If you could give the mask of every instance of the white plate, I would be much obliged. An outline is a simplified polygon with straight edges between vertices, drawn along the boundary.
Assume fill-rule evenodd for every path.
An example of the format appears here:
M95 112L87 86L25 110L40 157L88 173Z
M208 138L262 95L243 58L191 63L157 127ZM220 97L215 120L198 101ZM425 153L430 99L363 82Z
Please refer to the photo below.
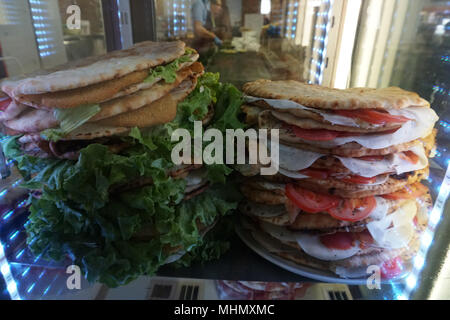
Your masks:
M334 283L339 283L351 285L366 285L368 279L364 278L351 278L353 279L339 277L334 273L303 266L290 261L276 255L271 254L267 249L262 246L251 236L251 232L246 232L242 225L236 224L235 230L238 235L245 244L263 258L284 269L293 273L309 278L323 282ZM382 280L380 284L391 284L401 282L409 273L409 269L408 271L393 279L387 280Z

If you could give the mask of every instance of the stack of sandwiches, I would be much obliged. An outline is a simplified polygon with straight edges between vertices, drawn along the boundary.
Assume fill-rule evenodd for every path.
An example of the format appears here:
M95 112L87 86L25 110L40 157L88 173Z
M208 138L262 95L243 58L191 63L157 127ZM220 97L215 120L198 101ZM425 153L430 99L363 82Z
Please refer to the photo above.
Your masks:
M237 203L218 181L224 182L231 169L214 167L214 175L210 174L207 166L188 164L174 165L171 160L171 151L174 146L170 133L179 126L191 130L195 119L207 126L221 120L214 112L215 99L226 93L215 75L205 74L196 52L180 41L170 42L143 42L125 50L113 52L62 66L57 69L3 81L0 119L3 133L8 136L2 146L6 157L15 161L26 182L22 185L31 190L30 213L27 224L28 243L34 254L56 260L70 258L70 264L78 264L89 280L102 282L112 287L125 284L143 274L152 274L162 265L186 258L185 264L198 258L207 259L218 256L227 246L213 239L209 242L207 232L226 214L236 207Z
M420 181L427 178L429 167L428 158L434 154L436 132L433 128L438 118L427 102L414 93L393 87L381 89L357 88L341 90L289 81L258 80L244 85L246 103L242 108L246 114L247 123L259 129L279 129L279 169L277 174L261 176L257 166L244 166L239 170L246 177L241 187L246 200L240 204L240 211L247 217L243 221L244 226L249 229L254 240L267 251L299 265L334 273L342 277L356 277L367 276L367 267L373 265L379 266L383 277L390 278L403 274L405 263L418 251L419 237L427 223L426 214L431 202L429 190Z

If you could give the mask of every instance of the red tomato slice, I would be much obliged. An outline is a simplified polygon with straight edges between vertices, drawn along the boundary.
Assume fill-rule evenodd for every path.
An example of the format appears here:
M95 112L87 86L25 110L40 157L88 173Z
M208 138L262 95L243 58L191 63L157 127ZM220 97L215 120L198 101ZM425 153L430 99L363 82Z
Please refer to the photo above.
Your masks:
M352 175L348 177L341 180L343 181L351 183L360 184L366 184L375 183L376 181L376 177L365 177L357 175Z
M329 176L329 174L327 170L315 169L310 168L306 169L299 171L299 173L307 176L313 178L317 179L321 179L323 180L328 178Z
M335 196L334 196L315 193L295 186L292 184L287 184L285 191L288 198L296 205L305 212L310 213L316 213L323 212L334 207L338 205L341 199Z
M384 156L379 156L373 155L375 156L366 156L357 158L357 159L367 161L380 161L384 160Z
M416 198L421 196L427 192L428 191L427 187L422 184L418 182L417 183L407 186L401 190L399 191L388 194L382 195L383 198L391 200L408 199Z
M329 141L334 139L339 136L339 132L335 131L318 129L303 129L296 126L291 126L291 128L296 136L297 137L307 140L314 141Z
M419 160L419 156L414 153L415 152L410 151L406 151L402 153L400 153L400 157L405 160L408 161L413 164L417 164Z
M338 220L354 222L363 220L363 219L367 218L376 206L376 200L374 196L369 197L353 199L346 199L341 201L340 205L332 208L328 209L328 213L333 217Z
M9 105L12 101L12 99L8 97L9 98L1 99L0 100L0 110L2 111L6 110Z
M347 117L353 118L357 118L365 121L369 123L377 124L396 123L403 123L412 120L403 116L398 116L392 115L386 112L379 111L372 109L365 110L339 110L335 111L336 114Z
M353 247L353 237L352 233L348 232L337 232L333 234L329 234L320 236L320 242L325 246L330 249L345 250L349 249Z
M385 279L391 279L401 274L403 271L402 261L400 257L397 257L389 261L384 262L381 266L380 269L381 277Z

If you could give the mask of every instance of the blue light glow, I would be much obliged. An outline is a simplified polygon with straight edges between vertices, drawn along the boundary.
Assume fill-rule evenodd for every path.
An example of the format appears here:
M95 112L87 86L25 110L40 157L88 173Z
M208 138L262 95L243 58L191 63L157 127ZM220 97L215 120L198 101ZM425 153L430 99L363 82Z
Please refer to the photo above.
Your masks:
M11 241L15 239L19 233L18 229L17 231L16 231L10 235L9 240Z
M27 289L27 293L31 293L31 292L34 288L35 287L35 283L34 283Z

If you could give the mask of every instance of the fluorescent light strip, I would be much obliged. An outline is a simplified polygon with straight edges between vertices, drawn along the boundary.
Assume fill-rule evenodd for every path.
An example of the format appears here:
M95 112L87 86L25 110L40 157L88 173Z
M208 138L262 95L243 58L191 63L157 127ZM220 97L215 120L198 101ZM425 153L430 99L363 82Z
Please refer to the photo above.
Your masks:
M418 276L425 264L427 252L433 241L435 230L441 219L445 206L445 204L450 192L450 165L448 165L444 179L439 189L437 198L429 216L427 229L421 237L420 247L419 251L414 259L414 264L413 269L410 274L406 279L406 287L403 295L408 298L417 285L418 281Z
M18 294L17 284L11 272L10 266L7 260L4 252L4 248L1 242L0 243L0 271L3 277L6 284L6 287L11 299L14 300L21 300L19 293Z

